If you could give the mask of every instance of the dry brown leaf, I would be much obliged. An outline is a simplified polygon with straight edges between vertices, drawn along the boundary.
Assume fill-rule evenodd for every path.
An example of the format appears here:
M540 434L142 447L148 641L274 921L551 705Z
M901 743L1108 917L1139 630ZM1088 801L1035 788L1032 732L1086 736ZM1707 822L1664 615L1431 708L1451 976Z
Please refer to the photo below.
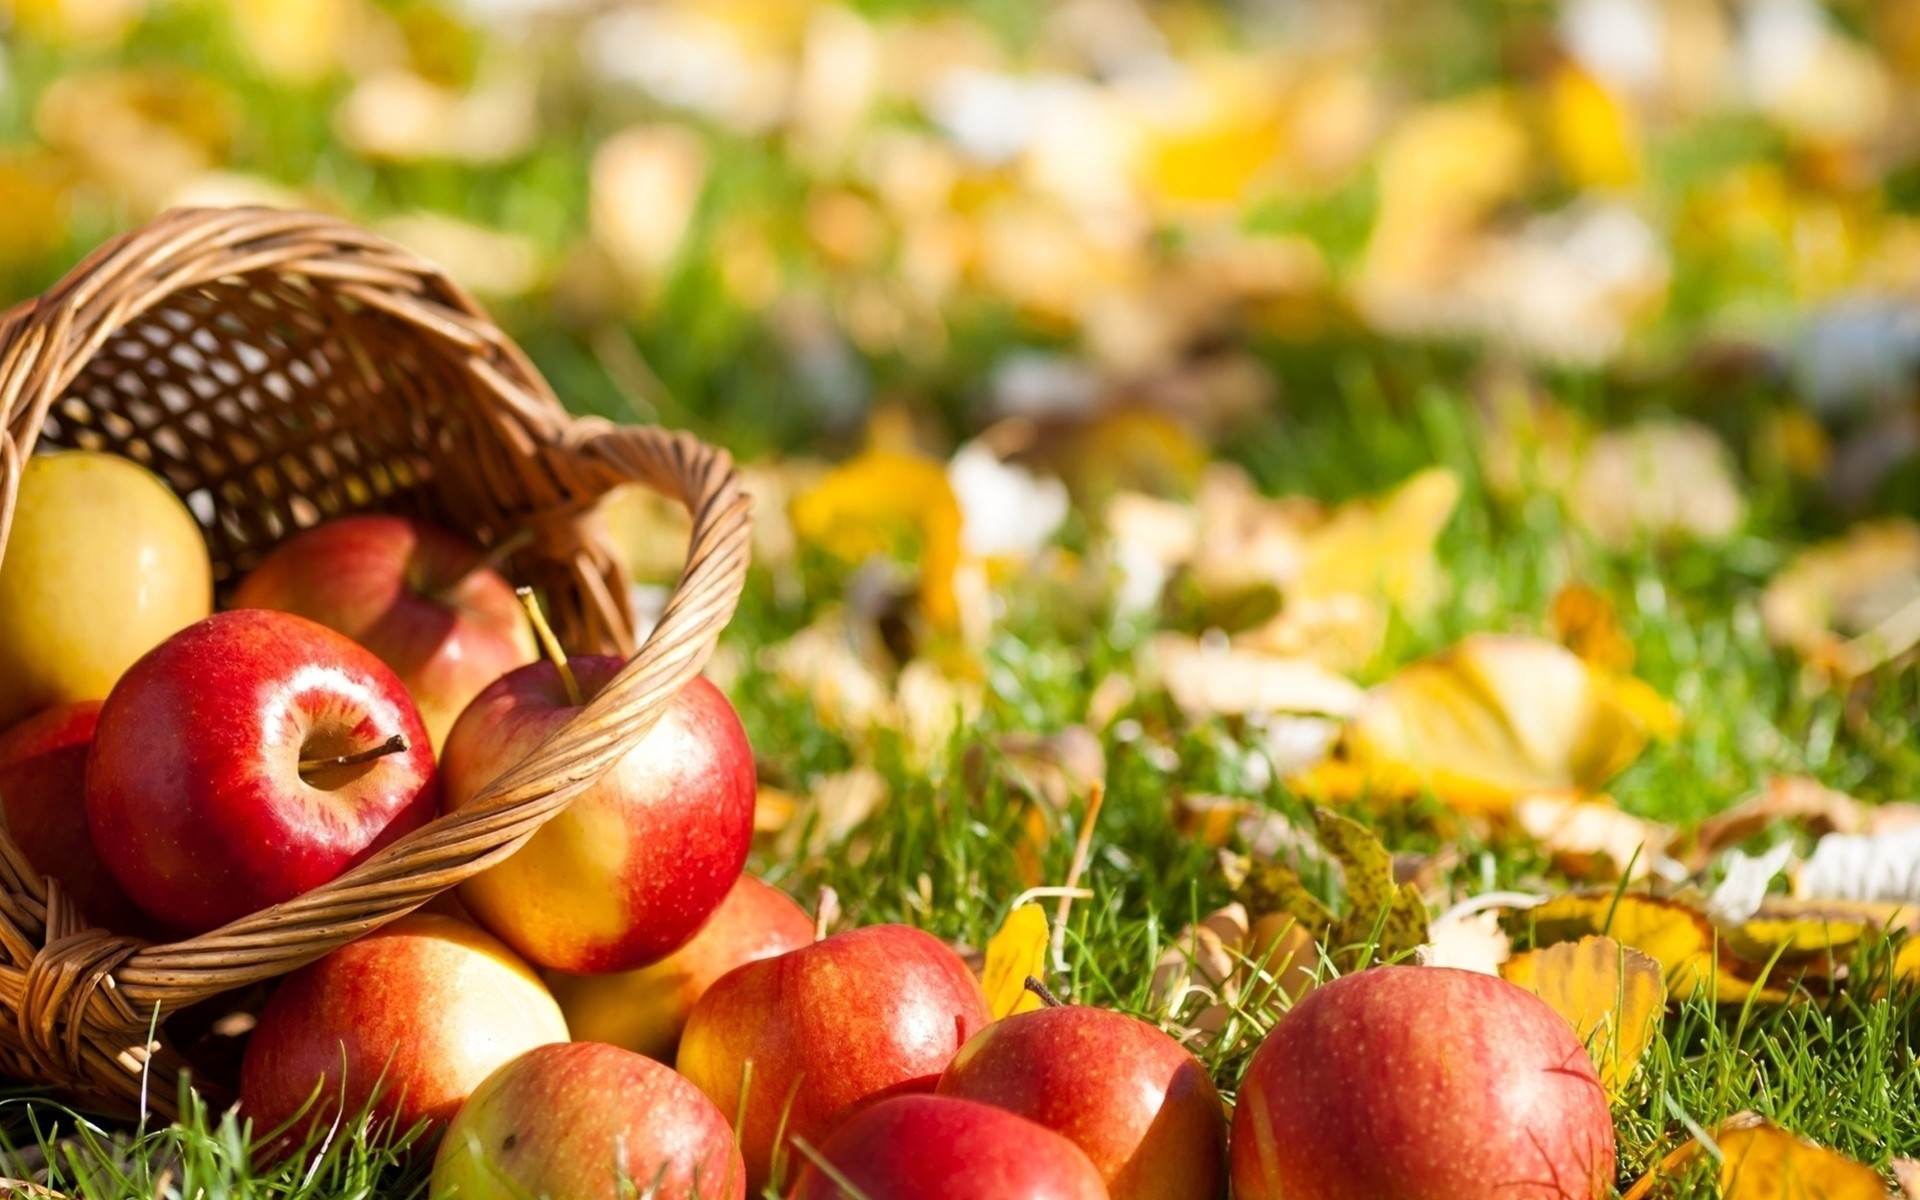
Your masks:
M1920 1200L1920 1160L1905 1158L1896 1158L1889 1163L1889 1168L1897 1183L1901 1200Z
M1512 957L1512 938L1501 928L1499 912L1488 910L1445 916L1430 925L1428 943L1420 948L1419 960L1422 965L1450 967L1492 975L1500 974L1502 966Z
M1846 679L1858 676L1893 654L1912 648L1915 632L1911 619L1920 600L1920 525L1901 517L1856 524L1845 536L1804 551L1768 584L1761 598L1761 612L1767 632L1776 642L1793 648L1812 665Z
M1722 539L1737 530L1745 516L1745 499L1732 475L1726 448L1712 431L1695 423L1658 419L1598 435L1588 447L1569 496L1572 514L1606 544L1622 548L1643 537L1660 537L1676 534L1703 539Z
M1564 796L1539 795L1521 797L1514 805L1514 819L1521 829L1550 854L1557 868L1577 880L1602 881L1617 879L1625 872L1632 880L1646 875L1674 836L1670 828L1621 811L1606 796L1581 801Z
M1500 969L1505 979L1531 991L1567 1019L1590 1052L1610 1098L1622 1098L1643 1054L1658 1031L1667 1000L1661 965L1648 955L1604 936L1592 936L1513 956Z
M1016 778L1055 809L1062 809L1087 795L1095 785L1105 782L1107 766L1106 757L1099 738L1085 726L1066 726L1053 734L1009 733L998 736L995 744Z
M1800 1137L1750 1112L1730 1117L1711 1132L1719 1153L1719 1194L1723 1200L1887 1200L1886 1188L1874 1170ZM1661 1182L1683 1176L1706 1151L1697 1139L1689 1141L1668 1156L1624 1195L1623 1200L1649 1200Z

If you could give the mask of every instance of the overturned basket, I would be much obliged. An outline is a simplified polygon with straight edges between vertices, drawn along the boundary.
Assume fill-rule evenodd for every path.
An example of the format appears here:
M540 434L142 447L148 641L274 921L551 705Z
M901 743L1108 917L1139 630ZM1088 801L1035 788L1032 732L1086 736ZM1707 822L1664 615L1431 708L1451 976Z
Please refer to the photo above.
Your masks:
M688 436L569 417L523 355L439 269L367 232L327 216L253 209L186 209L102 247L48 293L0 317L0 559L3 555L22 462L37 447L111 450L149 466L185 499L206 533L218 581L232 582L283 537L343 511L384 510L432 518L489 547L531 532L506 569L516 582L535 586L570 649L631 655L630 665L580 715L469 806L415 831L328 885L204 935L160 946L87 925L56 885L38 876L0 830L0 1073L63 1090L96 1109L171 1108L182 1060L148 1030L180 1008L280 975L402 915L510 853L648 730L668 702L702 667L735 605L748 559L747 503L727 455ZM636 649L620 567L592 513L605 491L639 481L686 505L693 519L686 569L652 634Z

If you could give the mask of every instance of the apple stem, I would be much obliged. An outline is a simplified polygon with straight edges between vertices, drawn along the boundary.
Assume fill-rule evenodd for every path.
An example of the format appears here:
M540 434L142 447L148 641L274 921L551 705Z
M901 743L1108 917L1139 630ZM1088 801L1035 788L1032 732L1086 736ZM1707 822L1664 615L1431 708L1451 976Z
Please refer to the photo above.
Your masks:
M547 658L552 662L560 676L570 704L579 708L585 702L565 652L547 620L541 607L531 588L519 587L515 594L526 611Z
M1041 980L1029 974L1024 981L1024 988L1039 997L1045 1006L1051 1008L1064 1006L1064 1002L1045 985Z
M476 574L487 569L499 570L509 557L532 542L535 535L530 528L523 528L497 542L473 562L467 569L443 586L435 590L434 597L445 603L465 582Z
M328 769L343 768L361 765L392 754L405 752L412 746L405 733L396 733L383 742L363 750L341 756L299 760L299 771L303 774Z

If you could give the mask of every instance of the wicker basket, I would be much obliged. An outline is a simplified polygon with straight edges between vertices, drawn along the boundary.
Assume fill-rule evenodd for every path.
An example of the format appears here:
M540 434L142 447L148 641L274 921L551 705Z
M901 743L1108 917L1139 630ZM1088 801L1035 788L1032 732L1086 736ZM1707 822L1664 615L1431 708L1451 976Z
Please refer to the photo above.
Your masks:
M574 650L631 654L632 662L580 715L468 807L428 824L326 886L196 938L160 946L87 925L55 884L34 874L10 839L0 832L0 1072L63 1091L95 1109L172 1111L182 1059L149 1029L178 1009L282 974L406 913L509 854L647 731L672 696L702 668L740 593L749 551L747 503L727 454L683 435L569 417L527 359L439 269L369 233L327 216L256 209L183 209L102 247L48 293L0 317L0 553L3 557L22 461L38 447L112 450L151 467L189 504L210 545L217 583L234 581L280 539L339 512L381 509L433 518L489 548L529 530L533 536L506 564L515 581L537 587L564 642ZM675 594L645 644L635 647L620 567L592 511L609 488L637 480L684 504L693 518L687 565Z

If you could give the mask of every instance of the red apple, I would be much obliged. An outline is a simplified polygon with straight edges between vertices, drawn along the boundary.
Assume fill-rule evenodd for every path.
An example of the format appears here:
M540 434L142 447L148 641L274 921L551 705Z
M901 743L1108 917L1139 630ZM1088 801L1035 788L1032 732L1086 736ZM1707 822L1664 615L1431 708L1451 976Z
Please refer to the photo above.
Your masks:
M515 1200L542 1195L572 1200L617 1200L645 1195L653 1200L745 1200L745 1171L727 1118L686 1080L661 1063L609 1045L581 1042L537 1047L493 1072L461 1107L440 1146L432 1173L430 1200Z
M396 516L358 515L333 519L282 542L237 586L231 607L273 609L301 615L344 634L368 648L394 670L415 700L434 746L442 746L450 728L472 698L501 675L538 657L532 629L508 582L467 541L437 526Z
M812 942L814 920L782 891L744 874L691 941L659 962L635 971L608 975L549 974L548 981L576 1039L618 1045L664 1061L671 1061L690 1011L711 985L738 965L781 954Z
M579 973L623 972L656 961L688 942L721 902L742 871L751 838L756 790L753 757L740 722L722 693L698 677L683 688L647 736L510 857L460 886L460 898L475 919L531 961L546 968ZM581 711L555 665L542 662L509 673L483 691L456 724L441 755L446 809L459 810ZM583 701L597 695L626 664L615 657L576 657L569 663Z
M10 836L35 870L54 879L90 922L118 932L147 933L152 923L124 893L98 857L87 823L85 803L85 767L101 706L96 700L50 708L0 735L0 806Z
M217 614L176 634L134 663L102 707L87 767L86 809L95 847L118 883L149 914L177 930L200 933L317 887L432 816L437 795L435 770L424 728L399 679L371 653L334 631L296 616L256 609Z
M791 1200L1106 1200L1108 1193L1096 1168L1073 1142L1044 1127L993 1106L942 1096L902 1096L878 1103L849 1119L804 1161ZM820 1164L824 1163L858 1191L845 1190Z
M422 1120L442 1126L491 1073L534 1047L567 1040L567 1029L556 1004L532 970L495 939L469 924L442 916L415 913L347 945L286 977L263 1007L241 1063L240 1104L259 1136L287 1126L297 1139L301 1132L370 1110L375 1119L405 1131Z
M1615 1164L1615 1138L1608 1101L1588 1054L1568 1022L1531 993L1495 977L1445 967L1374 968L1321 986L1306 994L1259 1045L1242 1078L1232 1129L1232 1175L1236 1200L1487 1200L1595 1200L1610 1193Z
M786 1138L804 1138L816 1143L859 1105L896 1093L931 1090L959 1047L990 1018L980 983L952 949L925 932L898 924L853 929L782 955L740 966L715 983L695 1006L682 1036L676 1066L726 1113L742 1113L741 1142L751 1192L759 1192L786 1162Z
M1072 1140L1097 1167L1113 1200L1223 1200L1227 1193L1226 1112L1206 1069L1172 1038L1150 1024L1127 1015L1093 1007L1064 1005L1008 1016L986 1027L963 1046L939 1082L939 1094L991 1104L1032 1120Z

